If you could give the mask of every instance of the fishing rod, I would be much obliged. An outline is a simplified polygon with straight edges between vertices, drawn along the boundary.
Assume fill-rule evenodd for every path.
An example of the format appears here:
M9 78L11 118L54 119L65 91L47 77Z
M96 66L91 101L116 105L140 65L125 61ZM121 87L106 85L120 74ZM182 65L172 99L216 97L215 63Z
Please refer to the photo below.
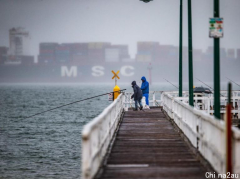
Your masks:
M213 91L215 90L208 85L199 79L197 77L196 79L208 87ZM220 93L221 96L224 97L225 97L225 96Z
M197 77L196 79L208 87L214 91L215 90L208 85L199 79Z
M226 78L235 84L240 87L240 85L235 82L232 80L226 77Z
M37 113L33 115L29 116L23 119L26 119L39 115L53 110L64 107L65 106L66 106L76 103L84 101L95 98L109 94L117 92L125 91L127 89L123 89L123 90L112 92L107 93L95 96L80 100L73 102L63 105L57 107L44 111Z
M179 88L166 79L164 77L165 80L176 88L179 89Z

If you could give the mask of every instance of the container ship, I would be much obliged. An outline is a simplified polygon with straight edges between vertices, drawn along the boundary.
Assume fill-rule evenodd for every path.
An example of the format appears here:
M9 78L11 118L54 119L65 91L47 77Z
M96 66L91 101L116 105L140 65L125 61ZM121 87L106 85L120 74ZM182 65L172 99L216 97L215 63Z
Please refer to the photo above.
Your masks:
M76 82L83 83L104 83L111 82L112 70L116 71L119 70L120 82L129 83L133 80L140 80L143 75L154 82L165 82L164 78L176 82L178 81L179 65L178 61L179 57L178 47L171 45L162 45L158 42L137 42L137 52L135 58L130 58L128 45L115 45L108 42L74 43L39 43L39 53L37 63L34 63L34 57L29 55L15 54L9 55L9 49L6 47L0 47L0 83L46 83ZM213 50L210 46L206 52L196 49L193 52L194 76L200 78L206 82L213 82ZM240 70L240 49L221 49L221 70L222 80L224 81L226 76L230 76L234 80L239 82ZM183 75L188 76L188 48L183 46ZM188 82L186 77L185 81Z

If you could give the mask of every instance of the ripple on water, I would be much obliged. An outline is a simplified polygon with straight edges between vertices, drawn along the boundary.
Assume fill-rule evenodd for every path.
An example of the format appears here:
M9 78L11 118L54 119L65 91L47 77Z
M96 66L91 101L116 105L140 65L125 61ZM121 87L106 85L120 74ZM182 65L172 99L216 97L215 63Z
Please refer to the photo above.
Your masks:
M100 94L106 91L112 90L112 88L107 86L97 90L91 86L83 87L75 85L71 86L49 85L0 85L0 99L5 99L3 105L1 102L0 124L4 126L0 131L0 169L1 177L10 179L27 178L79 178L81 165L81 132L83 125L90 121L100 113L109 103L105 97L100 103L98 99L72 105L37 116L31 118L25 119L26 117L45 110L81 99ZM94 108L89 105L94 105Z

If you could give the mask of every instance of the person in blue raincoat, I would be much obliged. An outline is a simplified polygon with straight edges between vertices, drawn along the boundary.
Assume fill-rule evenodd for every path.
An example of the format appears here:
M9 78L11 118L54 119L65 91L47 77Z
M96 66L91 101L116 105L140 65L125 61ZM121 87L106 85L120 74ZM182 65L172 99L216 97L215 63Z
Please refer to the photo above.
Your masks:
M148 105L145 107L149 108L149 83L146 79L144 75L141 79L142 81L141 89L144 97L145 97L146 101L146 105Z

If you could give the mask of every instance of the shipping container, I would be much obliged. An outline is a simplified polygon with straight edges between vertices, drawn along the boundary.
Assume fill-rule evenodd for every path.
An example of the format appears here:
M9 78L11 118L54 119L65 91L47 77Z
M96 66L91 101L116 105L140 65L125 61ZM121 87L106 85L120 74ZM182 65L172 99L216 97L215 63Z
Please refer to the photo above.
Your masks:
M150 55L145 54L147 55L140 55L138 54L136 58L136 61L139 62L151 62L152 60L152 56Z
M231 60L235 58L235 49L228 49L227 52L227 57L230 61Z
M221 59L226 59L227 55L226 50L225 48L220 48L220 55Z
M138 52L143 51L151 51L152 52L156 50L159 46L159 42L138 42L137 45L137 50Z
M58 43L40 43L39 48L39 53L41 53L41 52L46 50L50 50L54 51L58 45Z
M108 62L119 62L120 60L120 49L118 48L106 48L105 51L105 61Z
M72 57L72 59L71 64L74 65L87 65L89 61L88 62L88 57L87 57L80 55L74 54Z
M7 55L8 49L7 47L0 47L0 56L3 55Z
M27 66L31 66L34 65L34 56L19 56L19 60L21 61L21 65Z
M38 55L38 63L42 65L43 64L55 64L55 63L56 59L55 61L55 56L50 56Z
M4 64L7 58L7 56L8 48L6 47L0 47L0 65Z
M90 62L104 62L105 60L105 49L89 49L88 53L88 57Z
M203 54L201 49L194 49L193 52L193 60L196 61L202 61L202 56Z
M88 49L103 49L111 46L111 43L105 42L91 42L89 43L88 44Z
M237 49L237 58L240 62L240 49Z
M73 54L80 54L84 56L87 56L88 54L88 43L75 43L71 46L70 53Z

